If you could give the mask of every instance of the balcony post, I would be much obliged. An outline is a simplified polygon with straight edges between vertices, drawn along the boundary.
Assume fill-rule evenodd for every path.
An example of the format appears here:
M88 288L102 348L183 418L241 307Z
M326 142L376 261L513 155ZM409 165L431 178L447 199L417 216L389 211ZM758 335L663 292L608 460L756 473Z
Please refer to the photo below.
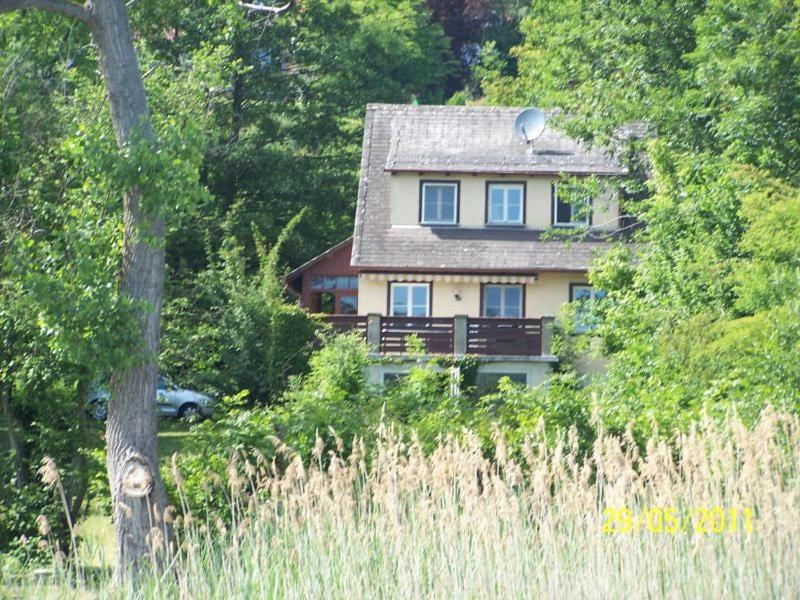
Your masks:
M467 354L467 327L468 317L465 315L454 315L454 326L453 333L454 337L453 342L454 355L463 355Z
M366 341L372 352L380 352L381 322L381 315L377 313L371 313L367 315L367 320Z
M552 356L553 354L552 342L555 317L551 316L543 316L541 319L541 352L542 356Z

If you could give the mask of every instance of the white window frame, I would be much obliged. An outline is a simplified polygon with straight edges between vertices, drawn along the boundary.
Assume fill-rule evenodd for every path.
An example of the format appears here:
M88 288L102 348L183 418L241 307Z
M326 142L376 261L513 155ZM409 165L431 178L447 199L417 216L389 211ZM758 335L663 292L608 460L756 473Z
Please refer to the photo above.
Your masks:
M460 181L422 181L420 191L420 215L420 224L425 225L457 225L459 221ZM442 220L425 220L425 208L426 188L429 186L448 186L454 188L454 208L452 221ZM441 213L441 206L436 212Z
M579 300L577 297L576 291L587 289L589 290L589 296L585 298L579 299L582 300L587 300L591 302L597 299L597 294L602 290L598 290L590 284L577 283L570 286L570 303L575 302ZM575 333L585 333L591 330L591 326L587 324L579 324L576 320L574 329ZM601 298L605 296L604 293Z
M525 219L526 187L525 182L488 182L486 192L487 196L486 201L486 224L491 225L523 225ZM519 220L514 221L508 220L508 195L507 193L509 189L519 189L520 195ZM492 192L495 189L503 189L503 198L502 205L503 219L499 221L495 221L491 220Z
M428 283L402 282L392 282L389 287L390 291L389 304L389 316L411 317L415 315L411 314L413 305L412 298L412 288L416 288L423 287L426 291L426 309L424 317L430 317L431 307L431 285ZM400 286L409 288L408 295L408 300L406 314L394 314L395 301L395 289Z
M558 220L558 184L554 183L552 186L552 204L553 226L558 227L588 227L591 221L592 205L591 199L586 199L589 210L584 220L578 221L574 221L575 210L578 206L574 204L570 204L570 222L562 222Z
M482 291L483 296L482 303L483 312L482 317L487 317L487 299L488 289L492 287L504 288L501 294L500 316L487 318L524 318L525 312L525 291L522 284L484 284ZM520 289L520 312L519 316L510 317L505 314L506 310L506 297L505 290L512 287Z

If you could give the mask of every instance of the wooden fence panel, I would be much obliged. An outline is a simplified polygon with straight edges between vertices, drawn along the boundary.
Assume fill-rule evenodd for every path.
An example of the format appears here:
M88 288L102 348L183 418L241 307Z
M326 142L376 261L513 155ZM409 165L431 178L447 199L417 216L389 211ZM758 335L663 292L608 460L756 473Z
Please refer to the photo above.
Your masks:
M468 318L467 323L467 354L526 356L540 356L542 351L541 319L480 318Z
M413 334L420 338L424 344L427 352L431 354L453 354L453 344L454 320L449 318L413 317L381 317L380 338L381 353L406 353L406 338Z

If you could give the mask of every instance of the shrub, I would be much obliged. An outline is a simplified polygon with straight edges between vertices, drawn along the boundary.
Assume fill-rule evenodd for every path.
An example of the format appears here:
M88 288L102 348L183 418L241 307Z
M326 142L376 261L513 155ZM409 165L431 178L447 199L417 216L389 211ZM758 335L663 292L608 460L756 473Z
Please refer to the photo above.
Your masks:
M582 450L588 450L593 442L595 432L590 420L590 402L574 373L555 373L546 384L535 388L513 383L506 378L501 379L496 393L480 398L478 417L484 437L488 437L487 430L496 427L503 433L511 447L518 450L526 438L536 433L552 445L565 436L568 430L574 427Z

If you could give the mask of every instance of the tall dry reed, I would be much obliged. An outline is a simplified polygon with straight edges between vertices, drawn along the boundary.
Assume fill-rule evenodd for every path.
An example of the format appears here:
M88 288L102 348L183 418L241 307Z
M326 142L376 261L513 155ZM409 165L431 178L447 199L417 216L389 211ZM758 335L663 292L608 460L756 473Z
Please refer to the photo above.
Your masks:
M795 416L767 411L750 431L733 418L720 425L706 419L671 444L653 440L641 452L628 436L599 435L589 456L580 456L574 430L555 448L534 437L512 456L499 433L492 460L482 454L477 438L466 432L461 439L447 438L427 456L417 441L400 439L387 427L379 431L370 457L360 442L346 459L336 453L323 457L321 443L309 465L283 447L283 469L258 454L231 460L226 483L234 515L229 520L201 519L188 512L176 518L171 568L146 580L138 595L145 598L316 598L719 598L798 597L800 591L800 423ZM630 508L639 531L609 534L609 508ZM695 531L701 510L723 509L727 525L721 533ZM686 528L670 533L640 517L674 508ZM127 591L104 580L71 588L91 596L125 596ZM35 595L63 594L63 586L35 588ZM731 509L736 509L736 531L731 531ZM752 511L750 523L743 521L746 510ZM172 508L163 517L172 522Z

